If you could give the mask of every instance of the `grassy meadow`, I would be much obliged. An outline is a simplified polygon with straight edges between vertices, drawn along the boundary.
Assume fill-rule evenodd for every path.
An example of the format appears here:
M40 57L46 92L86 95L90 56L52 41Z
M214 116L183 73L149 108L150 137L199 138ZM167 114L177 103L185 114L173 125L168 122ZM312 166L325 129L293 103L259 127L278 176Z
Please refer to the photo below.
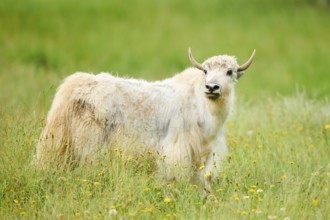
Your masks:
M167 1L153 0L138 1L100 0L90 1L40 0L18 1L0 0L0 219L287 219L330 219L330 73L330 7L326 1L308 0L236 0L232 1L216 0ZM114 149L111 157L92 166L82 166L75 169L56 172L36 171L31 163L35 147L56 89L64 77L76 71L98 73L103 71L125 76L156 80L167 78L191 65L187 55L188 46L192 48L195 58L201 62L208 57L219 54L235 55L240 63L246 62L253 49L257 50L255 61L236 86L237 100L235 110L227 125L227 137L229 154L223 162L219 182L213 184L214 194L207 200L203 199L203 192L190 183L183 181L162 185L157 179L154 163L149 157L130 158L122 155L119 149Z

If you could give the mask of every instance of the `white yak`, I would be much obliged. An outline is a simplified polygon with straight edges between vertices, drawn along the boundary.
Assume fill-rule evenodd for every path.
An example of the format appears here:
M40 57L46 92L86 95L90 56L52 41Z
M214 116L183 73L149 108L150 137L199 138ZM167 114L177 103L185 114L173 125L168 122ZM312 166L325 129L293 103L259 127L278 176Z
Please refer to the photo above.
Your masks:
M248 61L239 67L235 57L226 55L214 56L199 64L193 57L189 48L189 57L193 66L174 76L163 81L149 82L142 80L115 77L107 73L103 73L96 75L78 72L66 78L57 91L47 118L46 124L36 149L35 162L41 168L53 163L79 163L83 161L92 161L101 155L107 150L120 146L124 152L137 153L144 153L150 150L163 159L157 159L160 174L168 180L188 175L194 181L200 182L207 191L211 191L210 180L217 177L220 167L220 160L227 152L226 140L224 131L225 123L232 110L234 101L234 87L237 80L250 65L255 55L255 50Z

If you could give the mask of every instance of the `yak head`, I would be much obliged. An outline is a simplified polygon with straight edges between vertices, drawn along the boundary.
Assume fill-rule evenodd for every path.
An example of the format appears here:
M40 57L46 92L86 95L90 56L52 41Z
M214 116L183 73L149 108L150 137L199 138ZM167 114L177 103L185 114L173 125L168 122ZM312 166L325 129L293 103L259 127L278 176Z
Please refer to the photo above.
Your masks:
M255 49L250 58L242 65L238 65L235 57L226 55L222 55L211 57L206 60L201 64L197 62L194 58L189 47L188 55L191 62L193 66L204 72L205 76L204 75L205 85L204 90L206 95L209 99L216 100L220 98L229 94L233 88L237 80L243 75L245 70L249 67L253 60L255 55Z

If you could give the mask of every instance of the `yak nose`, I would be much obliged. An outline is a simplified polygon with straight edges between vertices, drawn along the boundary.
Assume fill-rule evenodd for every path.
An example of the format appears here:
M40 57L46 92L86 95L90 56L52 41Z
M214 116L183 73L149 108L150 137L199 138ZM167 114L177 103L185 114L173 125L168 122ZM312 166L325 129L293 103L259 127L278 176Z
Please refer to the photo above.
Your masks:
M220 87L220 86L216 84L208 84L205 86L208 91L211 92L215 91L221 88Z

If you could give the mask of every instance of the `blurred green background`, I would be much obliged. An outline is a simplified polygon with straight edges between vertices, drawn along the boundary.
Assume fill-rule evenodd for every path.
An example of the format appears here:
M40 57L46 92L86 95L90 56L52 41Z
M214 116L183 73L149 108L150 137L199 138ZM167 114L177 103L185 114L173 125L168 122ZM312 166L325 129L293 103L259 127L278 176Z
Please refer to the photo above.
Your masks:
M112 218L108 212L114 204L119 214L112 219L130 218L132 212L138 219L157 219L169 214L177 215L179 219L272 219L274 215L279 219L326 219L329 214L329 140L330 110L329 101L330 87L330 0L139 0L0 0L0 219L70 219L79 217L83 219ZM65 77L77 71L97 73L102 71L111 72L116 75L156 80L164 79L191 66L187 54L189 46L198 62L219 54L235 55L240 63L246 62L253 50L257 50L255 61L236 86L238 100L236 111L228 125L227 137L230 155L220 175L221 182L215 184L216 195L220 200L201 201L201 192L184 183L177 186L159 187L153 171L153 166L131 160L114 165L118 160L105 161L96 167L82 167L71 172L47 173L37 172L30 166L37 142L56 89ZM172 202L168 204L163 199L171 195ZM263 193L258 193L259 186Z
M146 0L142 1L96 0L85 1L81 0L53 0L0 0L0 105L12 108L18 105L34 109L39 109L43 112L47 111L56 88L64 77L76 71L82 71L96 73L103 71L125 76L143 78L149 80L159 80L181 71L190 65L187 55L188 46L192 48L195 58L201 62L211 56L221 54L235 55L240 63L246 62L254 48L257 50L256 60L236 87L238 96L254 100L262 96L290 95L296 93L297 89L306 92L310 97L321 98L330 94L330 8L327 0L236 0L232 1L216 0L193 0L189 1L169 0Z

